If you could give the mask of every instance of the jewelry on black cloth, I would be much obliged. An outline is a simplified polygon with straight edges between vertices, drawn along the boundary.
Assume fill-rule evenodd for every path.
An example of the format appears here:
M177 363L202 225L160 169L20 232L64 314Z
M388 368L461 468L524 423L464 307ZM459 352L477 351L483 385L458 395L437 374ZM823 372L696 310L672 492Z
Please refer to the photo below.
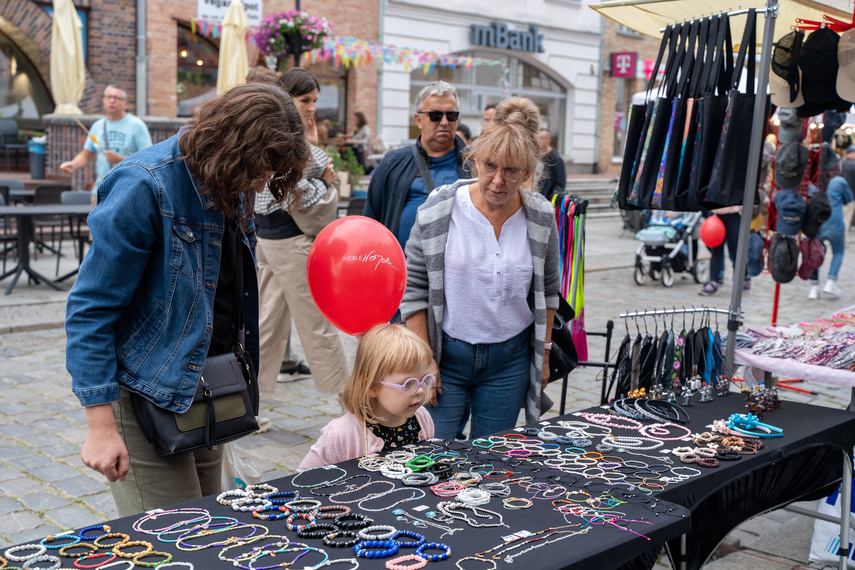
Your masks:
M299 538L310 539L321 539L330 534L339 530L335 524L329 523L317 523L313 526L303 526L298 529L296 534Z
M334 519L335 525L342 529L350 531L351 530L357 530L371 525L375 521L365 515L358 513L349 513L340 515Z
M355 532L347 530L339 530L325 536L323 539L323 543L328 546L336 548L342 548L351 547L357 544L360 540ZM343 537L351 540L340 540L336 541L336 539Z

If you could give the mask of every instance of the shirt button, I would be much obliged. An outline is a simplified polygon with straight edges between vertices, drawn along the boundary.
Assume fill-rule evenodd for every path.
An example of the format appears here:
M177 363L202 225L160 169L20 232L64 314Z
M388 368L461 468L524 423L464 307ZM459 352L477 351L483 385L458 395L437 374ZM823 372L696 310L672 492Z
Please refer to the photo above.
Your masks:
M498 253L494 254L497 256L495 257L500 257L500 254Z
M501 275L501 272L499 271L497 271L497 275Z
M501 292L502 291L498 290L497 289L496 294L501 294Z

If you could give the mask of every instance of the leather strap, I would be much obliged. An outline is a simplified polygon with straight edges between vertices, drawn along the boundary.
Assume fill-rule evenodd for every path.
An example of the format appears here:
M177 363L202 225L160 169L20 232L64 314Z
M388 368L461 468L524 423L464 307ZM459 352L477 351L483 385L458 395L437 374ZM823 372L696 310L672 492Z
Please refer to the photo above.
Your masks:
M429 193L433 191L435 187L428 165L419 149L417 144L413 144L411 148L417 165L425 186L427 193Z

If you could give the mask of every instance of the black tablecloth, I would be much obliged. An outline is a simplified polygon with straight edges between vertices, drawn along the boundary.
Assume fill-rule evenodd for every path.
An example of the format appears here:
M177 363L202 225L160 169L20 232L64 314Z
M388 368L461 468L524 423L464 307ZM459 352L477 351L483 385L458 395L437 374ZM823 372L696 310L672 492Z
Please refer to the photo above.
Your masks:
M641 505L620 505L627 519L647 519L653 524L621 523L648 538L610 527L593 525L587 534L573 537L531 551L515 559L516 566L549 570L553 569L614 568L656 544L660 547L665 541L679 536L689 530L689 512L681 507L669 504L671 511L668 515L656 516ZM431 568L453 568L457 560L491 548L505 542L503 537L522 530L535 531L569 524L552 507L549 500L535 500L532 508L515 511L503 510L500 499L495 498L484 507L501 514L508 527L486 528L473 528L460 521L448 525L459 530L441 538L442 530L431 527L418 527L398 520L393 511L401 508L423 520L426 512L413 509L424 504L435 511L437 503L444 500L436 496L427 488L423 488L425 495L423 499L405 503L386 511L365 513L377 524L394 525L397 529L415 531L425 536L428 542L442 542L453 548L449 560L429 563ZM232 516L243 522L265 524L273 534L281 534L314 547L323 548L333 559L354 557L353 548L329 548L319 539L297 539L296 533L286 530L284 520L260 521L245 512L237 512L216 502L213 496L172 507L202 507L215 516ZM198 570L216 567L233 567L232 563L219 561L216 556L221 547L189 552L178 550L174 544L159 542L154 536L133 532L132 525L141 515L109 521L113 532L129 533L133 540L149 540L157 550L172 553L176 560L192 562ZM332 479L332 472L319 470L300 475L299 484L310 484ZM301 568L319 563L323 559L318 553L310 553L299 560L294 567ZM360 568L385 568L386 559L360 559ZM161 528L179 520L173 517L146 522L145 529ZM282 491L293 490L290 476L268 482ZM368 473L358 468L356 460L340 464L349 474ZM305 489L300 489L302 498L314 498L331 505L324 497L314 497ZM580 530L585 523L576 517L568 517L570 524L581 524L571 530ZM228 538L231 534L211 535L207 542ZM370 504L375 507L387 506L381 498ZM401 549L397 556L414 553L414 549ZM295 554L285 554L281 561L292 561ZM63 567L72 567L72 560L63 558ZM515 485L513 496L526 495ZM377 473L372 475L372 480L388 480ZM245 548L234 548L239 552L264 543L260 542ZM524 546L508 553L513 554L528 547ZM248 531L244 530L236 536L245 536ZM206 541L199 538L195 543L199 544ZM470 562L477 569L480 563Z

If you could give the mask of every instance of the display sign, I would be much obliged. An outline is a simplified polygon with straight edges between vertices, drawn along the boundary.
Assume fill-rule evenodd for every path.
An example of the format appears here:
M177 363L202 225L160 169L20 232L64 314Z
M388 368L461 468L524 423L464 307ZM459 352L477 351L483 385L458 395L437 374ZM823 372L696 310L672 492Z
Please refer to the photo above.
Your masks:
M210 24L219 25L226 16L231 0L197 0L197 15L196 19ZM262 0L241 0L244 8L249 25L254 27L260 25L263 9Z
M613 52L611 60L611 77L628 78L635 78L637 52Z
M528 32L510 30L505 23L494 22L489 26L471 25L471 41L472 45L519 51L541 53L545 51L543 47L543 35L538 33L539 29L534 25L530 26Z

